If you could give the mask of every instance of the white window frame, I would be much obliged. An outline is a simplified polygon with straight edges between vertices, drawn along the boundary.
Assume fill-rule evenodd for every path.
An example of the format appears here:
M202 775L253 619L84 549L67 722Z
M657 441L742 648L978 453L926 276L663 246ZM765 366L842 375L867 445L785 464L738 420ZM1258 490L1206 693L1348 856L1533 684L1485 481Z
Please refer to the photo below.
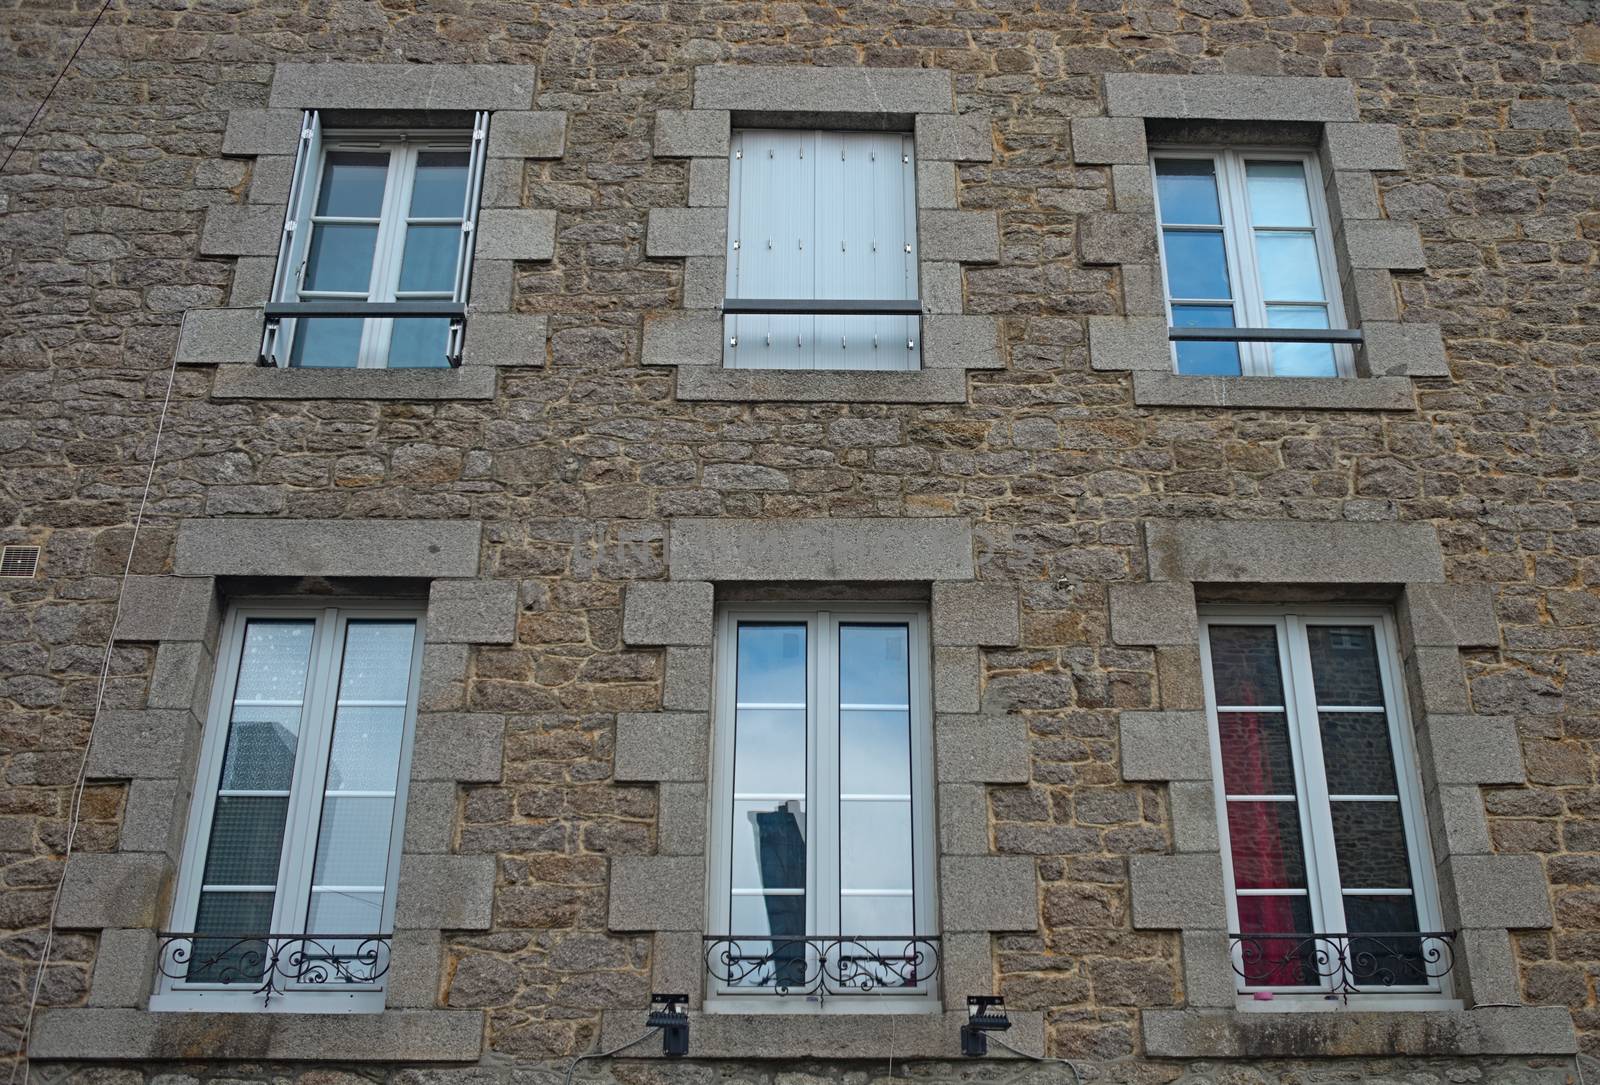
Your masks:
M840 624L875 623L905 624L909 631L913 883L915 931L902 933L935 938L939 935L935 869L938 858L934 790L928 608L920 604L823 602L732 605L718 612L713 718L712 821L708 852L708 935L751 933L729 930L730 917L734 751L734 711L737 670L737 632L740 622L777 622L807 626L807 768L806 807L808 935L852 934L838 930L839 856L819 853L820 841L838 839L838 731L820 726L830 716L837 721L837 637ZM821 996L783 995L724 985L707 976L704 1005L707 1012L749 1013L881 1013L938 1012L940 975L936 973L913 990L880 988L871 992L827 991Z
M1421 777L1402 678L1397 630L1392 613L1387 608L1360 606L1214 606L1199 611L1201 659L1229 932L1240 931L1210 639L1212 625L1271 625L1276 631L1300 815L1312 928L1317 932L1341 933L1344 929L1341 892L1313 682L1305 624L1370 625L1373 629L1409 858L1419 931L1441 931L1442 918L1431 843L1427 829ZM1256 1012L1459 1008L1448 972L1432 984L1365 990L1344 1000L1330 996L1330 990L1252 986L1235 970L1239 1009ZM1230 946L1230 971L1241 967L1239 948ZM1327 925L1332 914L1341 917L1337 928ZM1271 1000L1258 1000L1256 992L1271 992Z
M399 757L381 928L372 934L392 935L425 634L425 614L422 605L377 602L305 603L270 601L236 604L224 622L178 878L168 929L185 933L194 929L247 623L253 619L300 619L314 622L304 707L276 885L272 930L260 933L291 934L305 926L333 728L346 628L351 621L401 618L415 621L403 738ZM149 1003L152 1011L372 1013L384 1010L388 972L369 985L341 983L289 988L265 1000L249 983L201 983L167 977L158 968L158 986Z
M1167 228L1213 231L1217 228L1164 223L1156 167L1156 158L1208 160L1214 164L1228 273L1233 288L1234 327L1267 328L1268 324L1265 296L1256 259L1245 168L1249 161L1297 161L1303 166L1318 260L1326 302L1303 300L1297 303L1327 306L1330 329L1347 328L1337 261L1333 249L1331 220L1324 196L1320 161L1315 151L1267 147L1200 147L1189 145L1160 145L1150 148L1149 167L1154 196L1161 281L1169 326L1173 325L1172 305L1204 304L1220 306L1221 299L1173 299L1169 287L1165 234ZM1271 376L1271 343L1242 342L1238 344L1242 376ZM1338 377L1356 377L1354 351L1348 345L1332 344ZM1305 227L1260 227L1264 230L1304 232ZM1172 351L1175 374L1178 362L1176 342ZM1297 304L1292 300L1276 299L1273 304Z
M336 301L380 303L411 300L468 301L488 131L488 113L477 113L470 129L346 129L323 131L316 111L306 112L274 283L273 301ZM333 218L314 214L330 151L387 151L389 162L368 289L364 292L315 291L304 288L311 241L319 223L372 224L369 218ZM398 291L407 230L410 224L459 225L456 275L450 291ZM469 159L462 214L443 218L413 218L408 215L419 153L433 151L466 151ZM387 368L394 317L367 317L364 323L355 369ZM296 319L284 318L276 328L270 321L263 341L263 356L287 368L293 355ZM458 358L462 349L462 322L453 319L445 354Z
M807 327L813 343L806 353L811 363L798 368L810 371L846 372L859 371L888 372L915 371L922 369L921 325L918 316L862 317L800 314L792 315L729 315L724 318L723 363L726 368L789 368L756 360L759 356L740 351L738 342L764 336L769 345L774 334L803 336ZM746 138L767 136L778 132L811 139L801 149L801 158L808 150L820 169L821 159L845 148L835 138L854 134L851 130L831 128L776 129L769 127L733 128L730 139L728 214L725 291L728 298L746 297L739 286L741 261L746 245L788 244L788 239L743 238L741 221ZM899 136L902 171L901 190L905 265L901 295L905 301L919 299L920 280L915 136L911 133L870 132L883 137ZM894 365L839 364L819 365L817 344L836 335L844 339L850 321L873 320L874 353L890 350ZM834 204L825 204L814 189L810 208L794 210L808 220L796 224L797 242L803 248L808 238L815 256L823 234L839 225L840 211ZM840 296L813 282L813 299L829 301Z

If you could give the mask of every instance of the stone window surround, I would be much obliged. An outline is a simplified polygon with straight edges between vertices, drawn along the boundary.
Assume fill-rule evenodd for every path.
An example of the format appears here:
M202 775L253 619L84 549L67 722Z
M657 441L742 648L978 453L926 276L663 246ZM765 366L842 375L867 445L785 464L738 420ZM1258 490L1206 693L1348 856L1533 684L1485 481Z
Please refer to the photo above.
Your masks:
M460 786L501 780L504 721L500 716L463 711L470 645L514 643L519 605L515 582L478 580L482 525L476 521L238 519L187 520L179 524L172 575L132 576L122 598L116 641L155 644L155 663L144 708L107 710L96 728L89 752L88 779L129 781L121 834L114 852L74 854L65 871L56 926L99 933L99 942L85 1007L42 1010L29 1038L32 1059L185 1059L198 1050L215 1059L474 1061L481 1055L484 1013L439 1007L444 931L488 931L497 871L495 855L454 851L454 826ZM231 592L266 578L359 578L366 593L386 579L395 586L428 583L424 653L385 1010L377 1014L153 1012L148 1009L157 954L157 931L165 928L214 673L219 627Z
M1072 121L1073 158L1077 165L1109 167L1115 210L1079 215L1079 257L1084 264L1118 266L1122 288L1123 315L1089 317L1090 360L1093 370L1131 371L1135 404L1255 408L1410 411L1416 406L1410 377L1450 377L1439 325L1401 320L1391 272L1425 270L1426 260L1416 225L1384 219L1373 173L1405 168L1397 126L1361 122L1353 81L1343 78L1207 75L1177 76L1118 74L1104 76L1105 115ZM1153 184L1148 164L1147 122L1217 122L1255 126L1287 123L1320 131L1317 148L1347 317L1365 335L1356 353L1357 378L1333 378L1180 376L1174 372L1163 286L1156 249Z
M1161 701L1157 711L1121 712L1119 738L1123 779L1168 784L1174 853L1130 858L1130 904L1135 929L1180 931L1187 1006L1142 1012L1143 1045L1148 1056L1212 1058L1327 1055L1570 1054L1576 1051L1572 1020L1565 1007L1523 1005L1508 931L1552 926L1546 878L1537 856L1493 853L1480 788L1526 781L1514 719L1472 713L1460 649L1499 646L1499 630L1488 585L1447 583L1437 535L1429 523L1376 523L1188 520L1146 522L1144 533L1150 583L1110 585L1109 614L1114 644L1154 647ZM1224 889L1199 649L1198 596L1246 592L1260 600L1279 588L1286 603L1329 595L1392 599L1399 625L1404 681L1416 736L1428 824L1446 928L1459 931L1453 979L1466 1010L1267 1012L1238 1010L1225 926Z
M199 254L238 258L227 307L186 311L177 346L177 364L217 367L212 394L217 399L491 399L496 391L493 367L545 365L547 317L513 311L514 266L517 261L549 261L554 255L556 212L521 206L525 160L560 158L565 152L566 113L534 110L537 70L529 65L417 65L326 62L276 64L266 107L229 110L221 153L255 159L245 204L218 204L206 209ZM491 111L462 367L453 370L305 370L256 366L284 220L303 111L321 109L330 127L370 117L376 122L396 113L460 116L469 124L471 111Z
M653 933L651 990L690 991L694 1058L880 1058L886 1033L892 1029L896 1057L957 1057L965 996L994 991L993 934L1038 929L1038 877L1032 858L992 854L988 829L987 786L1029 781L1031 761L1026 719L983 702L981 648L1017 645L1021 639L1019 587L976 580L972 526L965 518L675 519L669 522L668 580L630 583L623 601L623 641L630 646L664 648L665 670L661 712L619 713L616 728L614 780L658 786L657 854L613 857L610 862L608 927L615 932ZM945 1012L836 1014L701 1012L708 880L706 851L715 615L719 595L744 600L776 588L799 598L808 587L842 599L847 584L869 594L886 589L924 593L930 601L941 952L940 976ZM624 1006L603 1012L601 1043L606 1048L633 1038L643 1006ZM1014 1011L1011 1042L1038 1051L1043 1043L1043 1014ZM641 1058L660 1054L645 1046Z
M681 308L645 316L641 364L676 367L679 400L740 401L958 403L967 401L966 370L1004 368L999 317L965 313L962 263L997 263L1000 254L997 212L959 210L957 171L959 162L992 162L995 142L987 115L955 113L952 74L944 69L708 65L695 68L693 109L657 111L653 155L690 160L687 204L650 208L645 255L685 260ZM907 130L915 133L919 292L922 303L922 369L912 371L730 369L723 366L723 319L720 308L725 293L730 139L733 126Z

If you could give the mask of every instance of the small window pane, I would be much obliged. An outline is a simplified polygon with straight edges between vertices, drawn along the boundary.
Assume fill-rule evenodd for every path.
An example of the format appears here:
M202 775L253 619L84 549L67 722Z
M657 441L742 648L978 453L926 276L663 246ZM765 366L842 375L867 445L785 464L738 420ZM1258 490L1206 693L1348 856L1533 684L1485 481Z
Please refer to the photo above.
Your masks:
M1334 349L1330 344L1275 344L1271 345L1272 375L1291 377L1333 377L1338 375ZM1268 327L1324 329L1328 327L1327 309L1322 306L1303 306L1269 305L1267 309Z
M1335 713L1321 712L1319 720L1329 793L1336 795L1387 795L1398 794L1388 718L1385 713Z
M804 710L775 710L739 709L735 721L735 791L746 794L803 795L806 787L806 715Z
M908 890L912 888L912 841L911 806L909 801L847 800L840 802L841 885L844 890Z
M842 704L864 704L908 706L909 691L908 630L905 625L842 625L839 630L840 672L840 700Z
M1279 162L1249 161L1245 165L1252 223L1257 226L1295 227L1312 225L1303 166L1297 161Z
M276 885L288 806L288 797L253 796L219 796L216 803L207 850L203 881L210 885L262 886Z
M806 904L804 896L741 896L733 898L730 918L731 934L741 940L726 948L728 959L720 962L719 969L739 987L797 987L805 982L808 972L808 947L801 939L805 936Z
M1225 788L1229 795L1293 795L1296 789L1287 719L1284 713L1247 713L1219 712L1217 717Z
M340 707L332 743L327 780L327 790L366 790L393 791L397 785L398 765L404 731L405 707Z
M1252 896L1236 897L1240 932L1243 936L1235 953L1235 965L1241 987L1293 988L1322 986L1318 965L1319 943L1309 940L1312 925L1309 901L1305 896Z
M235 696L235 705L257 707L269 706L300 707L303 700L309 654L314 625L311 620L290 620L252 619L247 623Z
M806 889L807 857L805 835L805 808L802 800L739 800L734 803L733 830L732 887L736 889Z
M1185 375L1213 375L1236 376L1242 372L1238 344L1229 342L1183 342L1176 345L1178 372ZM1235 327L1233 306L1172 305L1172 325L1179 327Z
M1298 805L1293 802L1249 802L1229 801L1227 805L1235 887L1242 889L1279 889L1302 888L1306 887L1306 870Z
M221 779L221 788L229 790L280 790L289 788L293 775L301 716L301 707L235 706L235 719L231 722Z
M869 936L874 935L910 935L918 933L915 928L913 899L908 896L848 896L841 901L841 932L845 935ZM901 953L906 948L904 943L896 944L888 940L871 944L872 949L885 955ZM861 952L862 946L845 946L844 953Z
M1379 936L1371 938L1352 938L1349 943L1349 957L1356 971L1354 978L1359 985L1377 990L1408 986L1431 987L1450 964L1450 946L1436 939L1396 937L1419 929L1414 896L1406 895L1390 896L1345 896L1344 903L1348 931L1353 934L1370 933Z
M343 890L313 890L310 899L307 927L307 933L361 935L382 933L384 894L380 892L355 892ZM350 954L376 951L376 946L366 945L356 938L323 943L322 950ZM364 969L353 963L349 966L352 974L360 976Z
M1212 625L1208 629L1216 702L1219 706L1283 707L1284 698L1276 629L1267 625Z
M330 151L326 156L321 186L315 211L318 216L353 218L378 218L381 213L390 156L384 152Z
M1255 236L1261 286L1265 301L1324 301L1325 296L1314 233L1306 232L1272 232L1258 231Z
M738 632L737 696L740 704L761 703L805 704L806 700L806 626L799 624L767 624L741 623Z
M398 291L405 293L435 292L448 294L453 291L462 232L460 226L412 225L407 227L406 238Z
M449 318L397 318L393 319L388 362L388 368L444 368L450 365L447 355L449 348Z
M418 153L411 201L410 218L460 218L464 209L469 154L465 151L423 151Z
M1375 631L1372 626L1354 625L1335 626L1310 624L1306 630L1317 702L1322 705L1381 707L1385 704L1377 655Z
M361 318L330 318L318 317L295 319L290 365L294 367L319 368L348 368L357 366L365 321Z
M1162 222L1167 223L1216 225L1221 223L1214 163L1211 159L1156 159L1157 188Z
M250 936L269 934L275 894L268 892L204 892L200 896L195 927L198 933L212 933L218 937L194 939L186 978L189 982L229 984L259 982L268 954L268 943Z
M365 294L370 291L372 267L378 230L376 225L342 224L319 224L313 229L302 289L306 291Z
M357 620L347 624L339 693L340 705L371 700L394 702L402 706L406 700L411 676L415 622L409 620L397 621Z
M848 794L905 795L910 793L911 783L909 712L840 711L840 761L841 791Z
M1408 851L1400 806L1395 801L1334 801L1330 805L1340 880L1344 889L1410 888L1412 884Z
M313 878L317 884L350 887L377 887L385 884L389 854L394 800L390 797L346 796L330 796L324 799Z
M1228 299L1232 297L1223 236L1220 232L1166 229L1164 233L1166 265L1169 297L1176 299Z

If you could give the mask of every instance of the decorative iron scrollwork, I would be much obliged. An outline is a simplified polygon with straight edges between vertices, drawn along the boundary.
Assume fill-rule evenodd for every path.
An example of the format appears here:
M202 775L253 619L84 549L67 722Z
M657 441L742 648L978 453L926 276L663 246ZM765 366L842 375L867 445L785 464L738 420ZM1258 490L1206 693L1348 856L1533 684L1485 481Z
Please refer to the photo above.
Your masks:
M163 932L158 937L158 968L162 977L188 984L251 988L251 993L263 996L264 1002L291 989L313 989L340 986L373 986L390 967L390 936L374 934L259 934L241 935Z
M1347 998L1351 995L1398 988L1435 988L1439 979L1453 970L1455 932L1377 932L1369 933L1347 933L1231 934L1232 965L1246 987L1278 990L1308 988Z
M939 938L923 936L773 936L769 935L731 936L712 935L703 939L707 972L719 983L740 992L783 996L825 993L875 993L918 988L936 974L939 966Z

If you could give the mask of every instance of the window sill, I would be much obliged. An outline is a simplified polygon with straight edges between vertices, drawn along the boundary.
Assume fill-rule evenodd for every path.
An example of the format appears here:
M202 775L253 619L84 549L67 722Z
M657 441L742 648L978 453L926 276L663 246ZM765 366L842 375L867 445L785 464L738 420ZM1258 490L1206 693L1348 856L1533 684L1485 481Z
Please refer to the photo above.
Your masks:
M309 369L264 367L255 365L226 365L217 367L212 392L213 399L378 400L489 400L495 396L494 368L468 366L455 369Z
M1138 371L1133 372L1134 404L1148 406L1220 407L1307 410L1353 410L1412 411L1416 406L1410 377L1328 378L1185 376L1166 372Z
M867 1012L844 1014L728 1013L690 1012L690 1059L882 1059L891 1048L895 1058L961 1058L959 1028L968 1020L965 1012L879 1014ZM1011 1012L1012 1029L1002 1035L1005 1042L1024 1051L1043 1052L1043 1014L1036 1012ZM601 1048L610 1049L639 1035L641 1013L607 1010L602 1027ZM662 1058L658 1041L630 1049L626 1057ZM999 1060L1020 1058L994 1043L988 1058Z
M28 1044L30 1058L45 1060L105 1060L180 1059L387 1062L475 1062L481 1055L484 1015L481 1011L392 1010L370 1015L312 1014L155 1013L136 1009L67 1008L41 1011Z
M893 403L963 403L967 398L965 369L926 369L913 371L729 369L718 366L681 366L678 371L677 398L681 401L868 402Z
M1145 1054L1159 1058L1235 1058L1502 1055L1568 1055L1576 1052L1576 1038L1570 1013L1561 1007L1529 1006L1464 1010L1381 1011L1351 1010L1323 1013L1210 1010L1145 1010L1141 1018Z

